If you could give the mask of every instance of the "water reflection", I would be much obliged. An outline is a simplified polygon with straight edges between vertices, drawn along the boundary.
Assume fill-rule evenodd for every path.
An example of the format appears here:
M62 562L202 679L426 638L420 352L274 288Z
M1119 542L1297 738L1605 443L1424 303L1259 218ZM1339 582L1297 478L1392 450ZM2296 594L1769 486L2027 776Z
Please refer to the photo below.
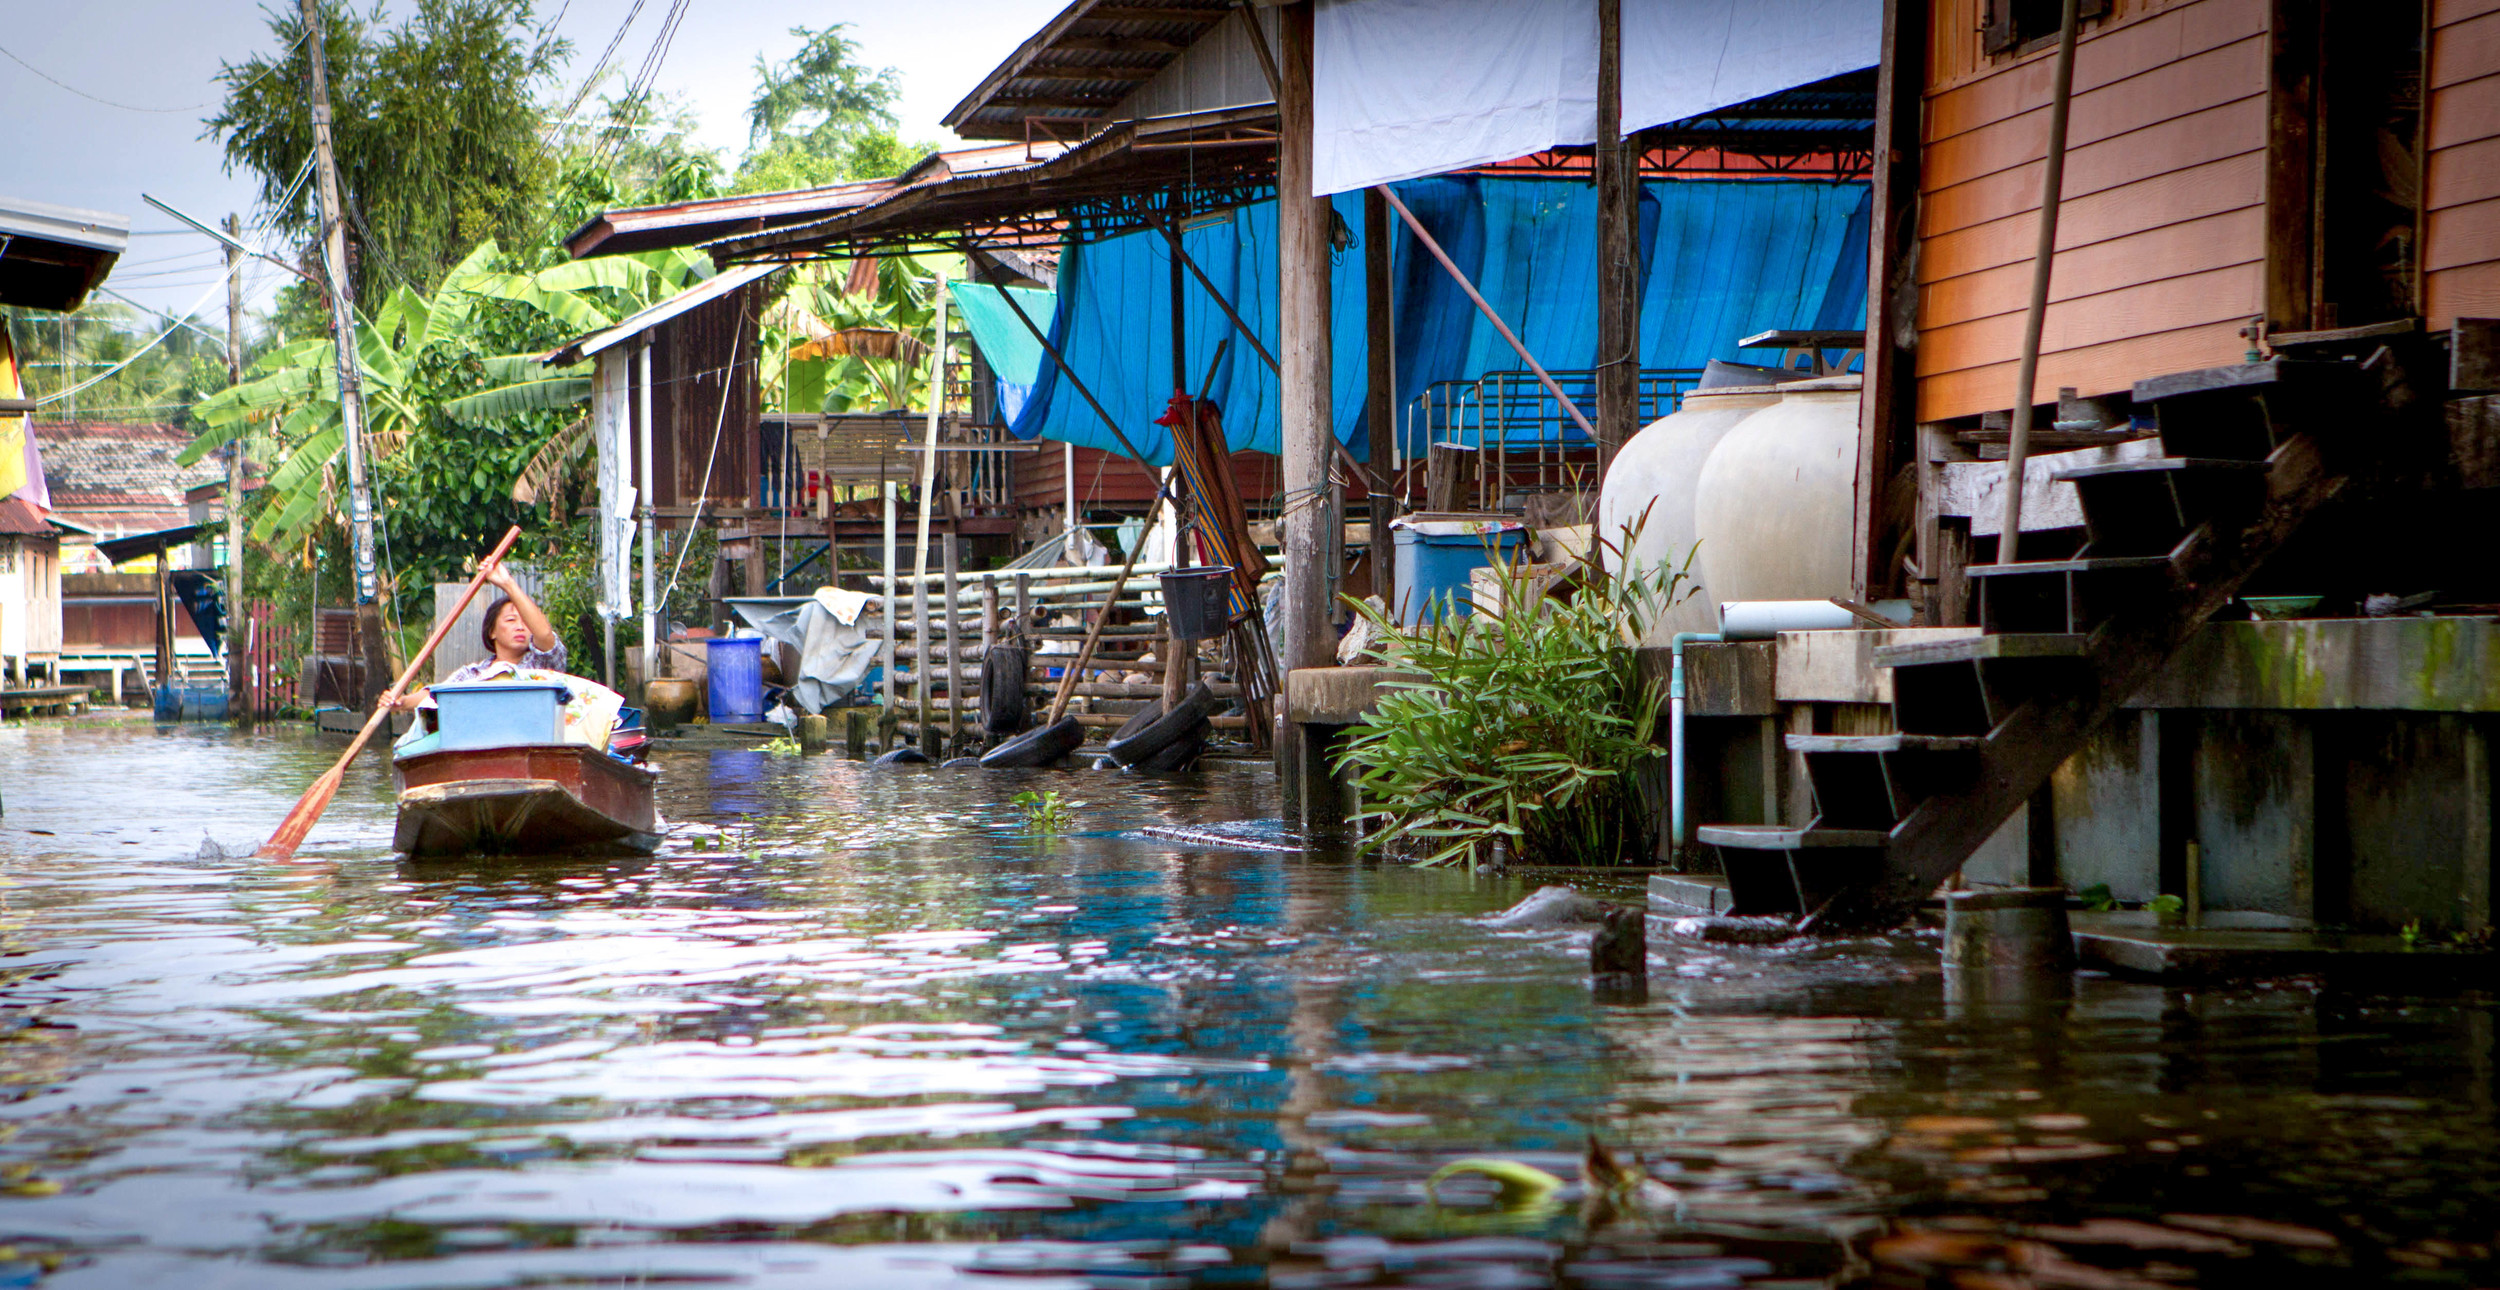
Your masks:
M1467 920L1517 899L1523 884L1148 837L1138 831L1272 817L1271 781L1248 766L1148 783L1089 772L970 774L736 752L663 752L667 844L644 859L412 864L387 856L390 794L378 765L358 767L298 868L198 857L202 833L238 847L280 817L326 752L295 735L33 725L2 730L0 1073L17 1099L0 1108L0 1285L476 1286L681 1281L770 1286L1723 1285L1850 1281L1968 1286L2491 1281L2499 1206L2491 1000L2350 996L2307 987L2188 993L2095 978L2048 1000L1949 997L1930 937L1768 951L1654 941L1647 1002L1599 1004L1583 983L1581 935L1490 933ZM1664 1185L1655 1204L1594 1206L1575 1181L1541 1205L1509 1204L1492 1185L1424 1180L1455 1157L1497 1155L1573 1179L1592 1131ZM1076 800L1081 836L1032 838L1007 799L1029 785Z

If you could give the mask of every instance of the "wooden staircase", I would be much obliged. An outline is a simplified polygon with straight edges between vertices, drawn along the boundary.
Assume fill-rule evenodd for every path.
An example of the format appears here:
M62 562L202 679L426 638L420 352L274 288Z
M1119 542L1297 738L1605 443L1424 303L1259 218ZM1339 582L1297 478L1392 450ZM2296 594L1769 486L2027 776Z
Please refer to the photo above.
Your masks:
M2073 559L1971 567L1983 636L1879 648L1875 665L1894 670L1893 734L1788 736L1788 747L1803 756L1818 815L1808 826L1703 825L1698 840L1718 847L1738 912L1804 915L1809 928L1876 927L1898 922L1977 850L2122 703L2135 694L2306 520L2345 491L2388 427L2371 374L2359 363L2279 359L2163 376L2135 386L2136 405L2157 415L2164 457L2069 470L2085 514L2087 542Z

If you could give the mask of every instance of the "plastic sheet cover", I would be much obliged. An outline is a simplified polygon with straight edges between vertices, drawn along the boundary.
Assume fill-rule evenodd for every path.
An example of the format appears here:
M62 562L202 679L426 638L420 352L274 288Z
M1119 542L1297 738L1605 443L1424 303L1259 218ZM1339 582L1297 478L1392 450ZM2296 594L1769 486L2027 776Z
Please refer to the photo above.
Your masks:
M1319 0L1314 17L1314 194L1330 194L1515 158L1558 145L1591 143L1595 136L1597 0ZM1624 0L1621 43L1624 132L1676 121L1878 63L1881 0Z
M1641 363L1644 368L1699 368L1708 360L1769 362L1773 355L1734 347L1744 335L1775 328L1863 326L1869 191L1864 183L1814 180L1672 180L1645 183L1638 224L1642 276ZM1548 370L1585 370L1596 364L1595 197L1589 184L1567 180L1440 176L1397 184L1400 196ZM1052 342L1152 466L1172 463L1170 439L1157 424L1172 391L1169 252L1162 233L1149 231L1064 249ZM1397 402L1402 455L1422 452L1423 424L1406 411L1430 383L1522 368L1517 356L1401 223L1392 245ZM1278 382L1254 349L1237 338L1216 364L1218 343L1235 334L1221 310L1192 277L1184 283L1185 369L1192 394L1208 375L1233 450L1280 451ZM1263 201L1185 231L1185 248L1273 353L1277 350L1274 203ZM1332 202L1356 240L1335 256L1332 271L1333 428L1360 459L1368 455L1361 196L1347 193ZM1018 437L1065 441L1126 455L1083 397L1044 359L1030 400L1009 424Z

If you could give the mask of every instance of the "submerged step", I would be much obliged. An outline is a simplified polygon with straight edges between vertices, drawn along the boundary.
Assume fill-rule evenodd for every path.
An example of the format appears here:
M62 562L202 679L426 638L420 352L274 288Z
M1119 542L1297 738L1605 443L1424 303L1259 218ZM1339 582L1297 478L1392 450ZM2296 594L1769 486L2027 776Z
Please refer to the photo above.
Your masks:
M2089 636L2078 633L2010 633L1952 639L1914 642L1877 648L1873 657L1877 667L1909 668L1936 664L1998 660L2077 659L2089 653Z

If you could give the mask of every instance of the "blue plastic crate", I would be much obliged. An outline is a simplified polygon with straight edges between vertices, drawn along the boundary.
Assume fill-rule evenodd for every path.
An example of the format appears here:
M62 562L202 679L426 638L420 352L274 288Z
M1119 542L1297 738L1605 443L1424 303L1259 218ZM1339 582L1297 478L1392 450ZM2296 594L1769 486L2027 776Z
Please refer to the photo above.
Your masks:
M439 749L455 750L553 744L562 742L563 709L571 694L567 686L551 683L491 683L432 687L430 692L438 707Z
M1392 617L1401 626L1411 627L1448 617L1471 615L1470 576L1475 569L1513 559L1527 535L1515 526L1490 532L1439 532L1402 527L1395 531L1394 585L1397 600Z

